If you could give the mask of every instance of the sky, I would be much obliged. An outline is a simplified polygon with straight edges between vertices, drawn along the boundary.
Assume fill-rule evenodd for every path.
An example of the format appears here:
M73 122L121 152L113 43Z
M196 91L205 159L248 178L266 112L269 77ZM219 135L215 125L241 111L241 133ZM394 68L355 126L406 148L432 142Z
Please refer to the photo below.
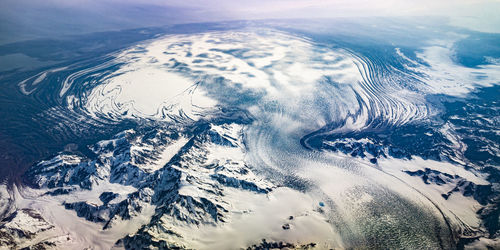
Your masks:
M316 18L361 17L381 16L385 17L400 16L444 16L449 18L450 24L480 31L500 33L500 0L344 0L206 0L1 0L0 5L0 44L14 41L70 34L75 34L173 24L197 22L208 22L229 20L287 18Z

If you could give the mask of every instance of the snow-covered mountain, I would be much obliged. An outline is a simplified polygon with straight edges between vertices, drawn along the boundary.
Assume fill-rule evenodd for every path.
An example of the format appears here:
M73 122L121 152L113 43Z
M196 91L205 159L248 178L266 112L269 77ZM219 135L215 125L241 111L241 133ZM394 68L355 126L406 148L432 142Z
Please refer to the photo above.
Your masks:
M23 77L16 83L21 95L52 104L29 118L35 122L40 121L54 138L73 138L63 150L37 161L21 177L21 182L0 187L0 248L57 249L315 249L439 249L499 247L500 177L498 144L498 82L500 64L495 61L474 67L458 63L455 58L461 56L460 43L468 37L455 32L437 32L431 27L419 26L420 33L411 39L395 31L388 38L369 33L356 39L359 34L334 25L327 32L315 22L290 26L288 22L273 21L197 26L190 32L171 32L95 58L68 62Z

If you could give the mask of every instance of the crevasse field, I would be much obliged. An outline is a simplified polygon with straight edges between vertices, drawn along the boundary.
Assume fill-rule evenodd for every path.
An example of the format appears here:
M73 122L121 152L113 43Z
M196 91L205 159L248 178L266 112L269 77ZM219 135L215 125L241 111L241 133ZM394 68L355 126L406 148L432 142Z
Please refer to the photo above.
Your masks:
M1 74L0 147L7 162L1 172L11 180L0 187L0 247L11 248L106 249L115 248L138 249L268 249L276 248L319 249L428 249L499 248L500 145L500 36L408 19L374 19L357 20L241 21L183 25L123 31L72 37L62 41L32 41L0 46L0 59L37 61L38 67L24 68L14 63L4 66ZM19 161L11 160L17 156L27 156Z

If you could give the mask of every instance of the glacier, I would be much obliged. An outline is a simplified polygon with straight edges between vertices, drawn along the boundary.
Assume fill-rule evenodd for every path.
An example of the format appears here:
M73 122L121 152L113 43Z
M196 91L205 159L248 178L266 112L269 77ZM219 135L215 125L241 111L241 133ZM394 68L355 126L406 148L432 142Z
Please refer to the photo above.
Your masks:
M157 35L100 57L66 63L28 74L15 84L23 95L38 97L47 90L55 103L35 116L50 125L52 133L67 137L115 127L113 132L85 145L86 149L60 151L36 162L22 176L22 184L0 188L1 246L11 247L164 249L316 248L321 249L366 248L446 249L483 246L498 247L498 205L500 190L498 184L498 85L500 77L500 63L491 60L489 64L470 67L456 63L457 44L469 36L453 32L440 34L438 39L426 39L412 52L405 43L380 46L368 53L344 40L332 41L300 28L271 22L266 24L254 23L197 31ZM472 145L467 135L477 133L487 138L486 157L478 159L469 156ZM473 117L475 124L464 123Z

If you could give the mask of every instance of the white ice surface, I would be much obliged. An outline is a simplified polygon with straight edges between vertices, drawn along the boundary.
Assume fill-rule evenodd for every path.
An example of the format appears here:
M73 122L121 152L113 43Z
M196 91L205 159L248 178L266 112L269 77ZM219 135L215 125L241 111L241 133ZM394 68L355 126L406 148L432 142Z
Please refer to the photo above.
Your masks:
M317 243L319 248L326 249L339 246L340 239L323 214L317 211L318 201L303 193L287 188L278 188L267 195L251 193L234 189L227 190L225 194L231 202L231 219L229 223L218 227L208 226L203 226L196 230L186 232L190 237L186 241L192 241L191 246L197 249L235 249L244 248L250 245L261 243L261 239L277 242L284 241L300 245L312 242ZM286 223L290 224L290 229L285 231L282 227ZM293 216L294 220L288 220L289 216Z
M81 191L74 194L57 196L42 195L44 190L35 190L28 188L18 189L14 186L15 201L15 205L18 209L27 208L33 209L40 213L42 217L56 227L42 236L54 238L63 237L58 243L58 248L77 249L82 249L86 248L95 249L109 249L114 246L117 240L122 238L129 234L137 231L139 227L148 222L153 214L155 207L144 203L144 208L141 213L130 220L119 221L115 221L111 229L103 230L103 225L91 222L77 216L76 211L65 209L62 204L64 201L71 202L71 200L78 201L85 201L97 204L101 203L98 199L99 191L110 191L122 194L133 191L128 187L117 184L101 183L92 191Z
M406 57L398 48L396 51L401 57L411 63L407 67L412 70L423 74L423 77L419 77L425 85L418 87L426 93L439 94L444 94L454 96L463 97L474 89L478 87L490 86L500 84L500 63L494 60L490 60L490 64L484 65L480 65L475 68L471 68L461 65L456 62L456 52L455 43L462 39L466 38L466 36L455 34L446 34L449 38L445 40L436 40L428 41L428 46L424 47L421 52L416 53L417 58L423 61L426 65L414 61Z

